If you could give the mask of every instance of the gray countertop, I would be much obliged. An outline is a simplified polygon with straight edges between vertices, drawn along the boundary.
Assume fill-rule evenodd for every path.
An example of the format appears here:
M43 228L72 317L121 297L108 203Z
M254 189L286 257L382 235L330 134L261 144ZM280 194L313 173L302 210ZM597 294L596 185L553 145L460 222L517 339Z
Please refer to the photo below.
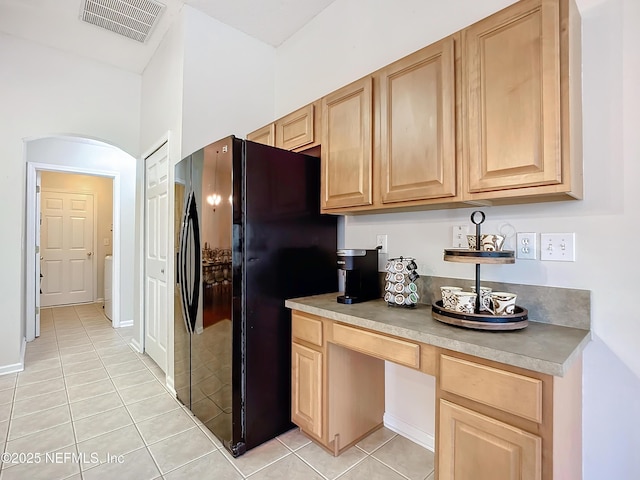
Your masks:
M577 358L591 338L590 330L581 329L530 321L528 327L522 330L501 332L472 330L445 324L433 319L431 313L431 306L422 304L414 308L402 308L390 307L381 299L350 305L339 304L336 300L338 293L333 293L286 300L285 305L289 308L324 317L329 319L406 339L432 345L502 363L556 376L563 376L575 358Z

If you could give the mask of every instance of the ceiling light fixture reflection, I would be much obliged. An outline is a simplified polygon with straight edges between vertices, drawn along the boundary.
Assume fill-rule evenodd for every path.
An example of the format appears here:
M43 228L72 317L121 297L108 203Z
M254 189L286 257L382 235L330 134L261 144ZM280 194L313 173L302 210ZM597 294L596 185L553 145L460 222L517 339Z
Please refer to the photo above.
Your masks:
M221 197L218 193L209 194L206 198L207 203L213 207L215 212L215 207L219 205L221 202Z

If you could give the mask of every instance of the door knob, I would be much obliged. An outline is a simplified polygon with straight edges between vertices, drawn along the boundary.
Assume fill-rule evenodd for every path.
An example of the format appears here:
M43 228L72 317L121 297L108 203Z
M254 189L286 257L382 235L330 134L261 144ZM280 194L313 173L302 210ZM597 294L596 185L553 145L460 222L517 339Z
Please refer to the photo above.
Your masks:
M89 256L92 256L92 252L88 252L87 255L87 256L91 257Z
M165 273L165 269L163 267L161 270L162 275L163 274Z

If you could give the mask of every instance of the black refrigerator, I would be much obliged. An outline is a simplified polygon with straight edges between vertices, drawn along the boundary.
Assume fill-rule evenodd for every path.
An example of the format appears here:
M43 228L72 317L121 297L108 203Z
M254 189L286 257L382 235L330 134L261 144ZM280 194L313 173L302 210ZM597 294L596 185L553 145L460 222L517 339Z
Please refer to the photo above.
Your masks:
M174 384L177 396L221 441L234 457L292 428L291 417L291 320L284 299L337 291L336 246L337 238L336 217L319 214L320 186L320 159L243 140L231 136L200 149L175 166L175 218L176 272L174 330Z

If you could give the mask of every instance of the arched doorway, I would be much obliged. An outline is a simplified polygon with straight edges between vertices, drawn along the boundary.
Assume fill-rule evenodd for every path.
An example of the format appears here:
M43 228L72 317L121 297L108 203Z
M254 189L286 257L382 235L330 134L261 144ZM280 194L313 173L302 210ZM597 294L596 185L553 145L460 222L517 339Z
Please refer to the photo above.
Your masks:
M26 220L26 323L25 334L28 342L32 340L39 334L39 277L38 226L40 219L39 190L38 186L40 173L44 171L98 176L111 178L113 182L113 306L112 322L114 327L133 325L133 297L132 293L134 280L133 261L135 246L135 235L122 238L123 225L131 234L134 230L135 220L135 183L136 162L135 158L116 147L100 141L77 137L52 136L34 139L25 141L27 179ZM123 277L127 278L130 285L123 285ZM127 298L123 298L124 290Z

